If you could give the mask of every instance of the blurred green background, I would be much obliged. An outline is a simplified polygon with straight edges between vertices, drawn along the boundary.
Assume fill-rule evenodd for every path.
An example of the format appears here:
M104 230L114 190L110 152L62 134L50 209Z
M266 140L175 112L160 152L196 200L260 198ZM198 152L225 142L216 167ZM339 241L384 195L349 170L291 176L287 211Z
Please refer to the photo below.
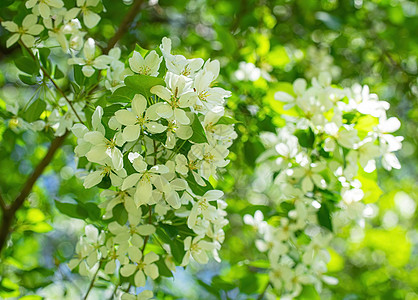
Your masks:
M319 299L418 299L418 241L416 204L418 199L418 127L418 5L416 1L392 0L296 0L292 1L232 0L206 0L188 1L150 0L144 4L133 25L119 43L124 53L129 53L138 44L147 49L155 48L164 36L170 37L177 52L192 57L218 59L221 63L220 85L232 91L233 95L227 103L228 108L242 124L236 126L239 138L231 149L231 167L217 187L226 190L230 223L221 255L224 261L220 265L213 263L203 269L179 270L174 279L165 280L154 288L158 299L248 299L263 288L265 278L251 273L251 266L245 261L258 256L253 243L253 230L242 223L242 215L253 212L246 199L255 159L263 150L257 135L262 131L272 129L270 124L283 125L283 107L274 100L274 93L286 82L291 82L300 77L311 79L323 71L331 72L334 83L349 87L356 82L369 85L371 91L390 104L389 116L396 116L403 122L398 134L404 136L403 148L398 154L403 169L390 171L379 168L378 187L374 184L366 185L366 201L373 212L364 224L349 227L339 235L330 251L329 275L337 277L341 284L325 287ZM70 139L41 178L23 209L19 212L10 243L0 263L0 298L15 297L29 293L45 296L49 299L76 299L77 289L85 285L83 279L71 273L65 263L71 258L84 222L61 215L54 205L54 200L98 201L98 189L85 190L74 175L76 168L72 153L74 141ZM14 119L7 121L4 113L6 105L30 98L34 91L19 82L13 60L20 55L19 47L5 48L8 33L0 26L0 119L0 179L2 192L12 199L45 152L50 137L30 131L16 134ZM129 7L121 1L103 0L105 11L99 25L91 30L91 35L104 47L115 31ZM19 15L20 0L9 6L3 0L0 15L4 20ZM221 276L233 278L232 286L223 280ZM305 293L304 299L315 299Z

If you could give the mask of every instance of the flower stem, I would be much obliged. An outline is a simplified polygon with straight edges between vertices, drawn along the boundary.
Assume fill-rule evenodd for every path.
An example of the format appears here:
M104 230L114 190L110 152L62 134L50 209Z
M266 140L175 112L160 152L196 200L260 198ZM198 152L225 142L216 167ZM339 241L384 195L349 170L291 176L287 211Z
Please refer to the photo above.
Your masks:
M102 265L103 261L100 261L98 268L95 273L91 281L87 291L83 299L84 300L86 300L89 294L93 287L97 276L100 269Z

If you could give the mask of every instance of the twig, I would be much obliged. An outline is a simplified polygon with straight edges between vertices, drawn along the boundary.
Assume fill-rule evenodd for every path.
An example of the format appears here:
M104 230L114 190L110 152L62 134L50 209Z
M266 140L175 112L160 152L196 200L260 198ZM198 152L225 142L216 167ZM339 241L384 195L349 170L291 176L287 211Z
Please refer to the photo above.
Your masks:
M152 224L152 207L149 205L148 204L149 212L148 224ZM142 254L144 253L146 246L149 240L149 235L147 235L144 240L144 244L142 250L141 249Z
M64 98L73 111L75 115L80 122L80 123L84 124L71 102L68 98L64 92L58 85L55 81L50 75L45 68L41 65L40 64L40 68L44 75L45 76L49 79L54 86ZM35 62L37 61L37 60L35 56L29 48L20 41L19 40L20 45L22 45L30 55Z
M114 299L115 296L117 291L120 284L120 282L117 284L116 284L114 289L111 295L108 300L110 300Z
M9 207L5 206L7 208L4 210L0 232L0 253L4 246L8 236L16 211L23 205L24 201L32 190L33 186L37 180L41 175L45 169L49 164L57 151L65 140L70 131L66 131L63 136L58 137L53 140L50 145L48 151L42 160L37 166L32 174L27 180L23 188L20 193L17 197Z
M84 297L83 296L83 300L86 300L89 294L93 287L97 276L100 269L102 265L103 261L100 261L98 268L95 273L91 281L87 291Z
M7 210L7 206L4 200L1 195L0 193L0 207L3 212Z
M3 211L0 230L0 255L5 244L17 210L23 205L24 201L31 191L33 186L37 180L51 161L55 153L60 147L69 133L67 130L62 137L57 137L52 141L47 153L45 156L35 169L32 175L28 179L19 195L11 205L7 206L3 199L0 200L0 207ZM136 0L128 13L122 21L117 32L115 34L111 39L105 51L106 54L111 49L124 34L139 11L140 7L144 0ZM80 122L83 123L73 106L71 102L63 91L52 78L44 67L40 66L43 73L52 83L54 86L67 102ZM37 61L35 56L30 49L25 46L20 40L19 42L27 51L35 61ZM0 16L0 22L4 20Z
M261 300L263 299L265 294L267 290L270 285L270 281L268 281L267 284L260 295L257 297L257 300Z
M125 16L120 25L117 31L113 37L110 40L104 52L107 53L110 51L121 38L125 33L128 28L133 21L136 16L137 15L144 0L135 0L132 6L129 11Z

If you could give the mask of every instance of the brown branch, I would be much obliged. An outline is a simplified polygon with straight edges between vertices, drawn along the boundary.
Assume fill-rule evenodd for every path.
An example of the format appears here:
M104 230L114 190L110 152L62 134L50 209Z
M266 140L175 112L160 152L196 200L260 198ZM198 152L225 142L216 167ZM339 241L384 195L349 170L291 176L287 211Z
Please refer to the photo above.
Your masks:
M0 194L0 207L2 211L2 217L0 231L0 255L6 243L17 210L20 209L33 187L37 180L51 161L54 155L63 143L70 131L66 131L63 136L55 138L51 143L47 153L40 163L38 164L33 173L28 179L20 193L13 203L9 206L7 206ZM104 52L108 53L125 33L136 16L137 15L144 0L135 0L135 1L128 13L122 21L117 32L115 34L111 39L107 47ZM41 70L46 77L51 81L54 86L67 102L80 122L83 123L70 101L64 92L57 84L44 67L40 66ZM19 41L36 62L37 61L35 56L29 48Z
M141 250L142 254L144 253L146 246L149 240L149 235L147 235L144 240L144 242L143 246ZM148 204L149 212L148 224L152 224L152 207L149 205Z
M145 0L135 0L133 4L128 12L125 16L120 25L117 31L113 37L110 40L104 52L107 53L110 51L121 38L129 27L138 13L142 4Z
M3 214L5 210L6 212L7 206L4 200L1 195L0 193L0 208L3 212Z
M257 298L257 300L261 300L263 299L265 294L267 290L270 285L270 281L268 281L267 284L261 293Z
M47 153L42 160L37 166L32 174L27 180L25 184L20 193L10 206L6 208L3 212L3 216L1 224L0 233L0 253L4 246L8 236L16 212L23 204L25 200L31 191L35 183L49 164L53 158L55 153L60 147L69 133L69 131L66 131L63 136L58 137L54 139L51 143Z

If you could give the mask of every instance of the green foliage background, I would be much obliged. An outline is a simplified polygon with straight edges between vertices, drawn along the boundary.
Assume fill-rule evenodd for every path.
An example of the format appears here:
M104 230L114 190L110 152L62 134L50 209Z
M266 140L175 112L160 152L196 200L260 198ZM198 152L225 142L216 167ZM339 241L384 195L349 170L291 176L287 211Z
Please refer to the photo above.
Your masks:
M417 213L408 218L404 217L396 199L405 193L417 203L418 117L418 35L418 5L415 1L395 0L300 0L278 1L244 0L240 1L220 0L172 1L162 0L156 5L144 5L128 32L119 43L124 52L129 53L139 44L146 49L154 49L165 35L171 38L175 49L183 49L186 56L219 59L222 66L219 84L233 93L227 104L229 111L240 122L236 127L239 137L231 150L231 166L216 188L226 191L230 223L221 255L223 262L177 275L176 280L166 279L155 287L157 299L196 299L203 296L207 299L246 299L261 293L266 283L266 274L257 273L257 268L262 267L263 261L247 261L257 256L250 228L243 224L242 216L257 209L245 199L256 157L264 150L257 136L262 131L273 131L272 124L283 127L283 107L273 99L276 90L286 90L291 82L300 77L310 78L333 66L334 82L349 86L356 82L369 85L371 91L391 104L389 115L399 117L403 125L397 134L405 136L403 149L398 153L403 169L389 172L379 168L378 186L365 175L361 179L366 190L366 202L378 206L378 214L364 224L364 237L360 242L352 238L352 231L360 228L347 228L336 241L329 266L329 275L337 277L341 284L326 287L321 297L307 288L298 299L418 299L418 250ZM71 273L65 264L73 256L75 244L83 224L62 214L61 210L73 210L75 218L86 216L93 221L98 214L88 208L90 202L99 203L98 189L86 190L74 175L73 140L68 140L33 190L23 209L19 211L7 249L3 251L0 266L0 298L32 294L54 282L62 282L61 294L71 297L71 290L83 280ZM46 152L46 147L53 135L39 135L30 131L18 135L11 129L18 124L1 121L0 126L0 182L7 202L15 198L26 178ZM20 49L16 46L6 50L7 32L0 27L0 119L10 118L5 109L6 98L21 101L33 95L33 90L19 80L14 61L19 62ZM120 1L104 0L105 12L99 25L91 30L96 41L106 41L111 38L129 7ZM233 75L241 61L251 62L273 78L271 82L261 78L255 82L234 80ZM20 18L22 1L1 0L0 15L3 19ZM328 53L331 63L317 63ZM72 202L72 207L63 208L55 203ZM397 222L387 222L391 214L397 215ZM255 105L259 107L256 113L250 108Z

